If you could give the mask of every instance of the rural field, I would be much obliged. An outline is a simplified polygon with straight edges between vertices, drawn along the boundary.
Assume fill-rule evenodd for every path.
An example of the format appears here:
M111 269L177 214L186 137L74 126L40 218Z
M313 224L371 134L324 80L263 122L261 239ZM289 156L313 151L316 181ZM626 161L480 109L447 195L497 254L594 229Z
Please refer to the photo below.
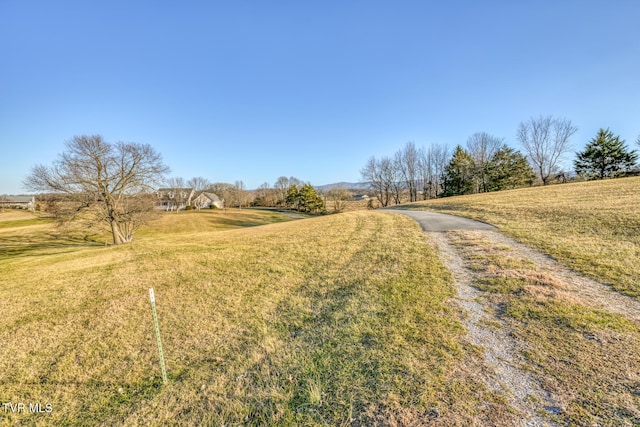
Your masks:
M171 213L141 230L131 244L106 247L102 235L63 234L46 220L10 211L0 213L0 401L0 425L435 425L440 426L581 425L630 426L640 424L640 287L631 256L638 258L639 179L619 180L538 188L413 204L411 208L439 210L479 218L494 224L516 241L496 231L454 231L424 234L416 222L406 216L382 211L358 211L294 221L275 212L244 210ZM162 384L148 289L155 290L169 381ZM6 410L6 402L27 404L26 412ZM28 405L37 403L52 410L31 414ZM560 260L556 261L518 242L523 242Z
M53 411L41 414L1 412L3 424L80 425L223 425L369 425L377 423L418 424L427 420L448 420L463 426L475 418L512 419L504 399L472 379L478 369L476 350L464 342L459 309L449 302L454 293L449 274L417 226L408 217L372 212L360 212L254 227L249 226L288 219L272 212L230 211L226 213L193 212L166 215L129 245L105 246L99 238L58 236L52 225L41 219L8 217L2 223L0 330L0 393L3 402L50 405ZM148 293L149 286L155 289L169 382L162 385Z

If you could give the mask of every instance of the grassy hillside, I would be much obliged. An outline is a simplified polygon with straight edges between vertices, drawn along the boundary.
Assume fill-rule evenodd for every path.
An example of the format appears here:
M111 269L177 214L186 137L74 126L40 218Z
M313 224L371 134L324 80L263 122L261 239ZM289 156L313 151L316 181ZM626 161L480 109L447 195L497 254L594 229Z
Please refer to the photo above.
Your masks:
M112 240L110 234L97 228L89 230L84 229L78 230L56 227L50 219L37 216L27 211L7 209L0 213L0 261L5 258L23 256L32 257L70 251L75 254L85 248L103 247ZM174 235L196 234L244 228L292 220L290 218L276 212L248 210L229 209L223 210L183 211L179 213L164 213L136 233L135 239L168 238Z
M172 234L199 233L203 231L209 232L243 228L281 222L290 221L289 217L274 211L246 209L222 209L208 210L179 211L179 213L171 212L163 214L160 218L142 229L136 237L165 236Z
M0 401L51 406L52 413L1 413L3 424L90 425L244 424L371 425L379 421L410 424L433 417L451 424L468 425L472 419L511 420L505 399L486 390L469 372L478 354L459 343L464 332L455 309L447 302L454 292L447 272L415 223L402 216L371 212L360 212L250 228L228 229L236 226L279 220L273 213L248 211L243 213L183 213L166 217L142 232L133 243L116 247L105 246L79 235L62 241L50 223L3 229L0 247ZM150 286L155 289L170 383L162 386L148 293ZM252 221L240 215L257 215Z
M640 177L629 178L539 187L434 200L412 204L413 208L428 209L480 219L495 225L515 238L539 248L573 268L611 285L620 292L640 298L640 270L637 265L640 258Z

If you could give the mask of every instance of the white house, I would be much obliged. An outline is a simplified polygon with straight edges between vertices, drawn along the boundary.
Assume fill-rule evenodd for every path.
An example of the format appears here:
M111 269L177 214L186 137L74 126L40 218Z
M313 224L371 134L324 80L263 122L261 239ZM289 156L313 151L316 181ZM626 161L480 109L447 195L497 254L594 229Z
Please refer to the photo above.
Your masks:
M192 204L192 201L194 194L193 188L161 188L156 191L157 199L156 208L169 211L185 209Z
M224 200L219 198L216 194L208 191L203 191L198 194L192 201L192 206L198 209L209 208L213 206L220 209L224 208Z
M0 195L0 208L13 208L26 209L34 212L36 206L35 197L31 195L20 195L16 196L10 195Z

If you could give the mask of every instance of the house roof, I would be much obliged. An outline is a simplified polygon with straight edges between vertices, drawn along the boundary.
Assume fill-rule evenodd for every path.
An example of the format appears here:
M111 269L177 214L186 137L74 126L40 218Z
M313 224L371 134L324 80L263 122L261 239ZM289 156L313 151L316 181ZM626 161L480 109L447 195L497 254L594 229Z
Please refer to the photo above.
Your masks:
M223 200L216 194L211 192L204 191L197 195L199 196L196 197L204 196L214 202L221 201Z
M19 195L15 196L11 195L4 195L0 196L0 202L11 203L29 203L33 201L34 197L35 196L27 195Z

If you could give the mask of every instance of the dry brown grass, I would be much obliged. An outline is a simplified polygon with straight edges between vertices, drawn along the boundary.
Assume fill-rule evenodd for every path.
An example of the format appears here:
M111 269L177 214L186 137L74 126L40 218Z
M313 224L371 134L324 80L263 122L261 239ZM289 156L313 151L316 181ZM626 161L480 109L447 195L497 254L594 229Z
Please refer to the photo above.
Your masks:
M203 231L210 232L238 229L274 223L290 221L289 217L274 211L247 209L231 209L209 209L173 212L163 213L159 218L143 228L137 236L144 237L158 235L165 236L171 234L199 233Z
M576 270L609 284L622 293L640 298L640 270L637 266L640 255L640 177L628 178L539 187L442 199L416 203L410 206L420 209L430 209L479 219L498 226L501 230L519 240L541 249Z
M17 220L22 220L33 219L35 215L30 212L25 210L13 209L0 209L0 223Z
M622 316L591 307L590 303L556 276L541 270L528 259L522 259L518 251L499 248L488 242L480 241L469 232L457 232L454 239L466 258L476 263L476 287L487 292L487 297L498 309L496 314L521 344L526 361L524 368L536 374L545 390L549 392L558 406L559 411L555 418L560 425L582 425L625 426L640 425L640 325Z
M16 241L0 255L0 344L0 401L51 404L51 414L0 413L3 424L69 425L341 425L404 424L471 425L482 420L509 420L509 409L504 400L473 380L472 350L460 344L463 328L448 300L454 294L449 275L414 221L401 216L372 212L357 212L258 227L245 227L251 222L229 212L185 213L167 215L139 235L133 243L113 248L79 236L60 242L47 223L3 232ZM170 383L162 386L147 289L155 288ZM256 215L251 224L277 220L271 213L248 211L241 215Z

